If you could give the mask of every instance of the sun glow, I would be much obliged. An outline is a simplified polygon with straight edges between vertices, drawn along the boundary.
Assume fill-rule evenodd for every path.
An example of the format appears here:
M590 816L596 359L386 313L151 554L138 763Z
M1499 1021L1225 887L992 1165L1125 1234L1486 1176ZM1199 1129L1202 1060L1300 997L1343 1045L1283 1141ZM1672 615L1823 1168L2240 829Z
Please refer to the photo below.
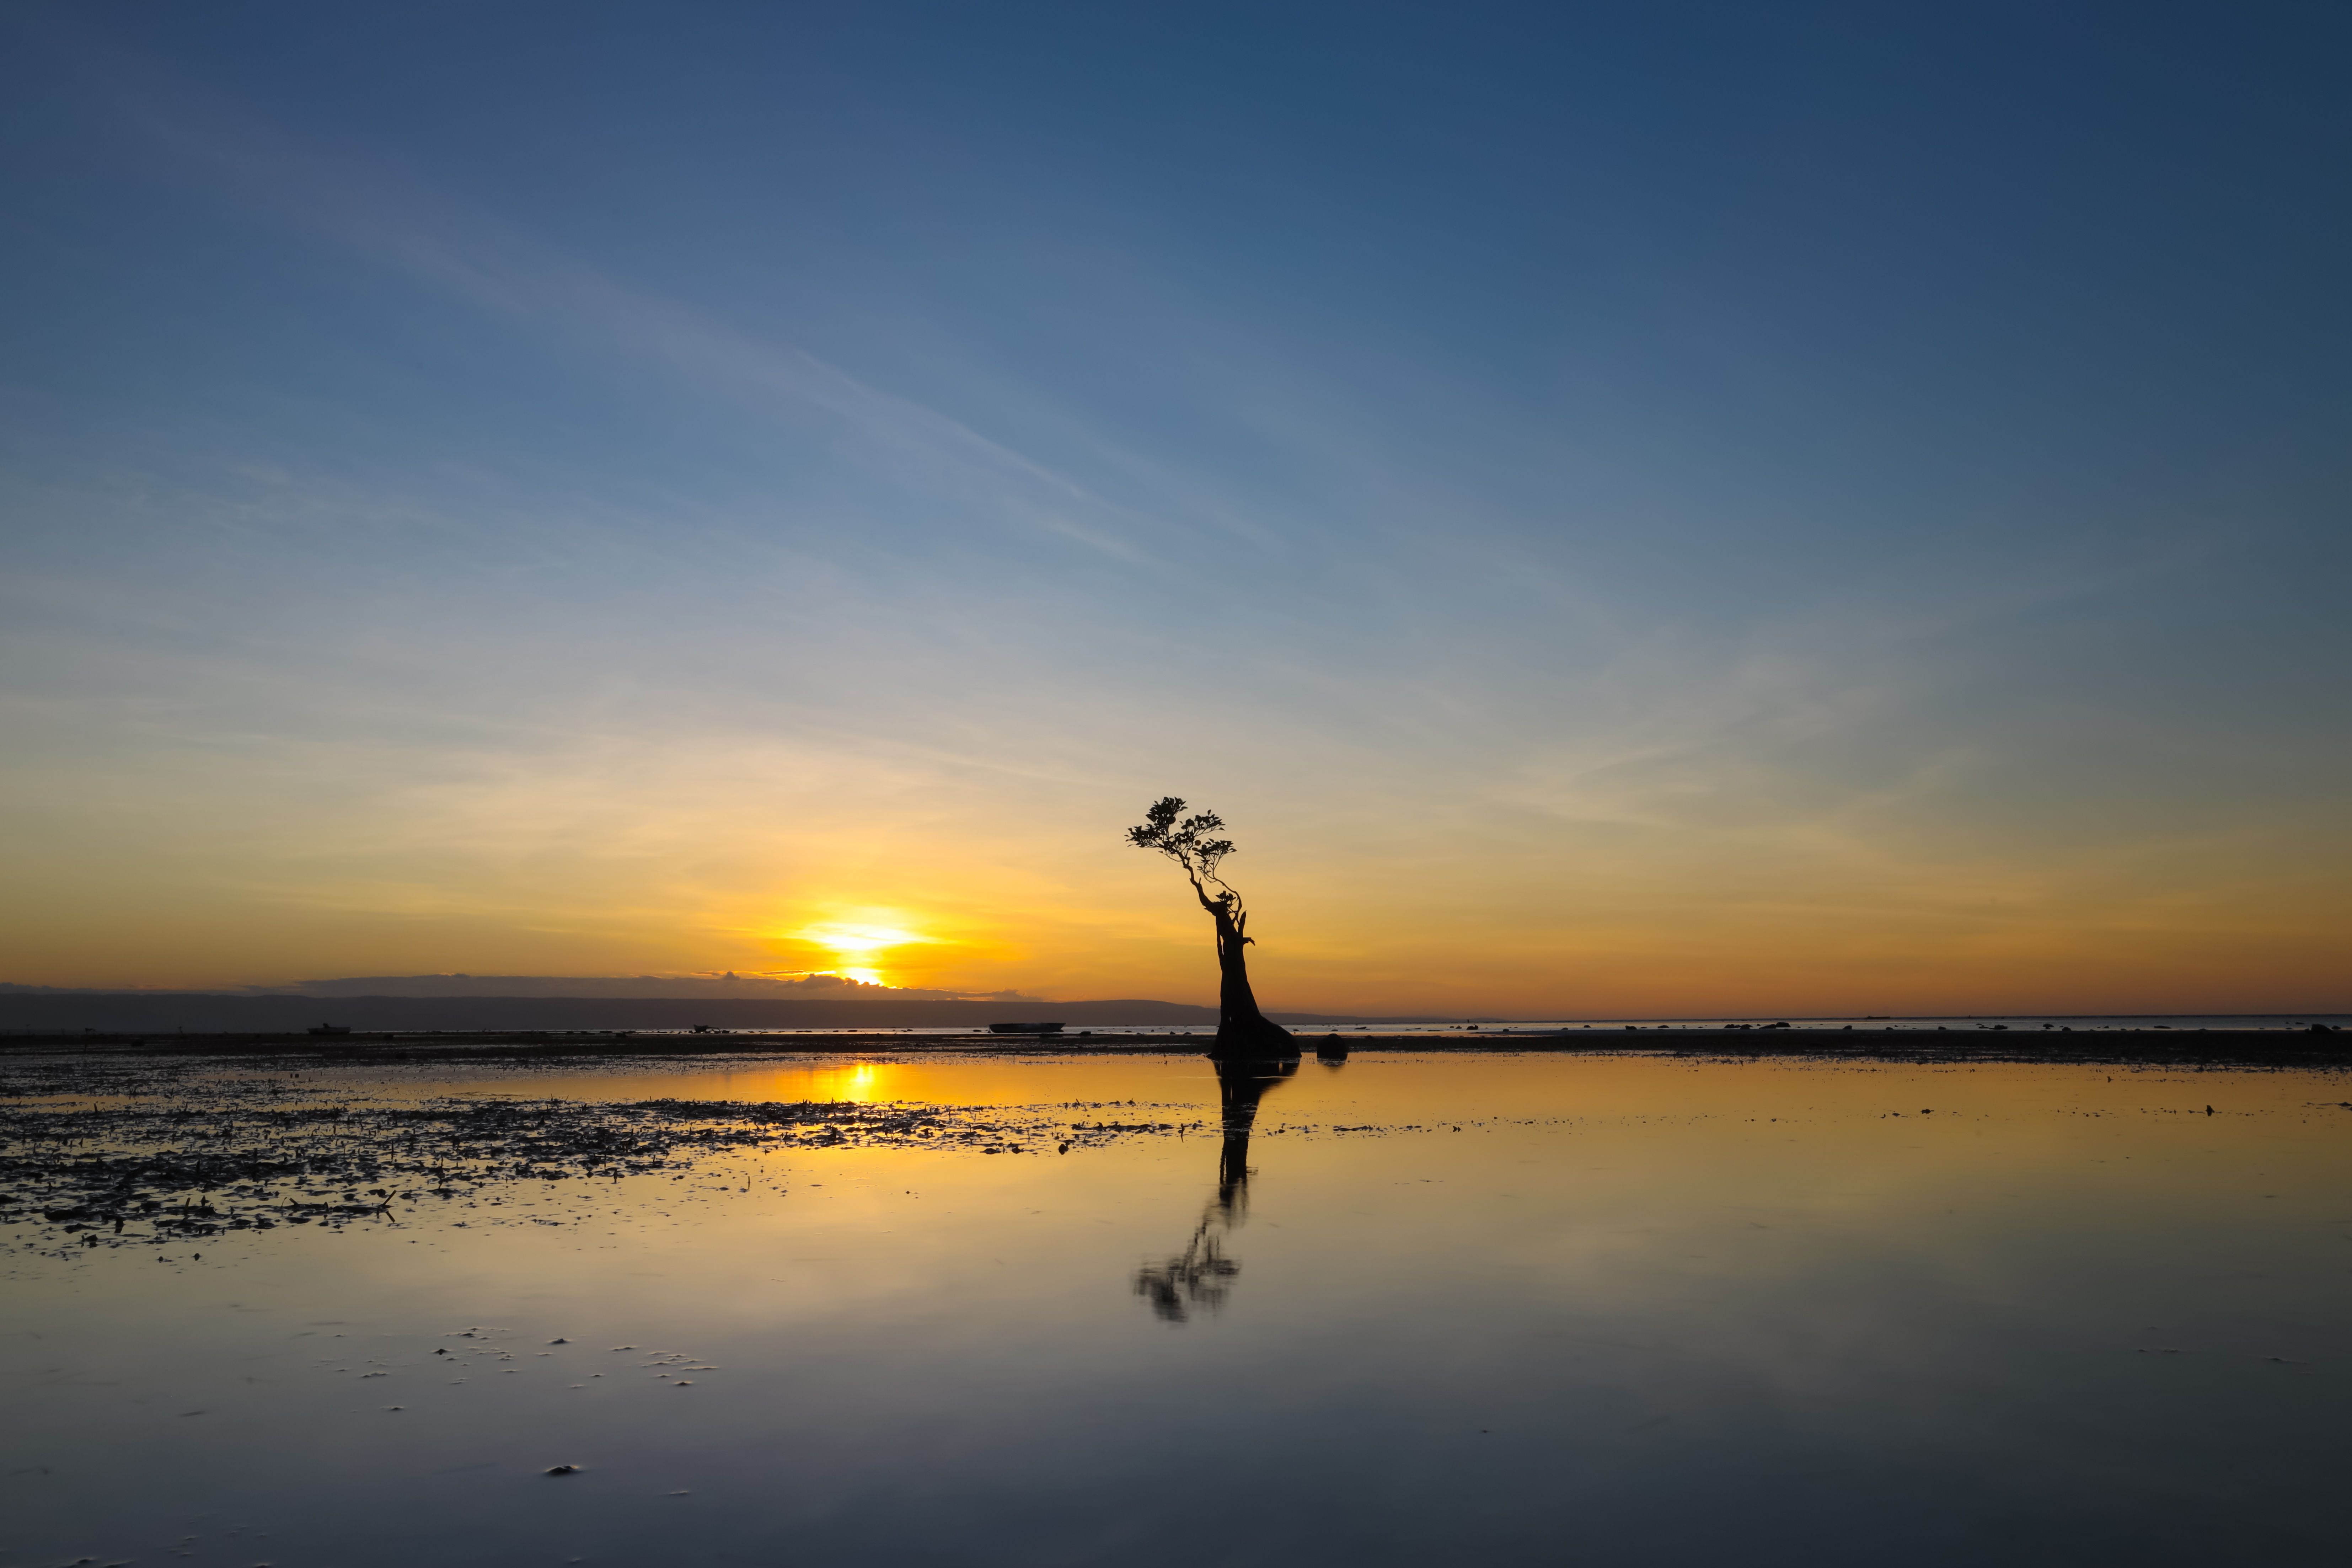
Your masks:
M834 959L833 972L849 980L868 984L886 984L887 966L878 961L881 955L898 947L932 942L935 939L900 926L866 922L823 922L792 932L789 940L823 950Z
M861 924L823 924L807 928L794 934L800 938L845 957L864 956L883 949L923 942L928 940L916 932L889 927Z

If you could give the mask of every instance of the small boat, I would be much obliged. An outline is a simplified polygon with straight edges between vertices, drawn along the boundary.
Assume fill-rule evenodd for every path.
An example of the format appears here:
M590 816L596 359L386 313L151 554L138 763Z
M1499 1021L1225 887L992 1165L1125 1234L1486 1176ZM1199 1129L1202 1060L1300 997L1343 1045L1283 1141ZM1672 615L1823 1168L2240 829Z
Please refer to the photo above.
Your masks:
M1063 1022L1004 1022L988 1024L987 1028L992 1034L1007 1035L1040 1035L1059 1033L1066 1027Z
M321 1025L309 1028L307 1033L313 1037L334 1036L348 1036L352 1032L349 1026L340 1026L322 1023Z

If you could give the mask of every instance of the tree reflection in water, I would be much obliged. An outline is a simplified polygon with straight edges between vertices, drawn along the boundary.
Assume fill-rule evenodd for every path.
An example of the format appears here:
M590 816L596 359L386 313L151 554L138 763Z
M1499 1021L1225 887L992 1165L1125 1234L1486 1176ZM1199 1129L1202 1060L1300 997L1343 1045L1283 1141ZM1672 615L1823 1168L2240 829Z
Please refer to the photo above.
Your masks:
M1213 1058L1220 1088L1222 1132L1216 1188L1184 1248L1163 1262L1145 1265L1135 1275L1134 1289L1163 1321L1186 1322L1194 1310L1214 1312L1223 1304L1241 1265L1224 1254L1224 1238L1246 1218L1249 1142L1260 1102L1274 1088L1296 1075L1301 1063L1296 1056L1284 1058ZM1327 1065L1337 1068L1345 1058L1343 1048L1318 1053Z

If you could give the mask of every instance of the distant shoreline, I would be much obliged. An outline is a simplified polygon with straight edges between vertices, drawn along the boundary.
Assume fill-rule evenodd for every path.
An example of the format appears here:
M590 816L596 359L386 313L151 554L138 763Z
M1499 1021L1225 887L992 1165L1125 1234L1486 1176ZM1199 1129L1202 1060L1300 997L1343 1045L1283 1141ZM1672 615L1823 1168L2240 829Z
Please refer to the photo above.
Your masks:
M2110 1028L2073 1032L1895 1028L1878 1030L1592 1028L1568 1034L1387 1035L1365 1032L1297 1033L1303 1054L1336 1045L1350 1054L1661 1054L1718 1058L2000 1062L2095 1062L2352 1067L2352 1031L2295 1032L2280 1029ZM1055 1057L1202 1054L1208 1036L1131 1031L1030 1037L883 1033L847 1029L791 1036L719 1032L688 1035L628 1036L605 1032L515 1030L423 1034L392 1031L319 1037L292 1033L229 1031L200 1034L25 1034L0 1038L0 1055L100 1054L123 1057L266 1057L316 1064L433 1061L646 1058L671 1061L700 1057L837 1055Z
M295 1035L324 1024L373 1035L544 1031L575 1034L704 1030L716 1033L794 1029L847 1033L888 1029L952 1032L1017 1019L1057 1020L1071 1031L1215 1027L1215 1007L1145 998L1073 1000L821 1000L761 998L556 996L249 995L179 992L47 992L0 989L0 1037L95 1032L111 1035L203 1034ZM2274 1027L2306 1021L2352 1022L2352 1016L2328 1009L2280 1014L2021 1014L1874 1016L1714 1015L1627 1017L1459 1015L1340 1014L1269 1007L1266 1016L1294 1030L1589 1027L1596 1031L1670 1026L1681 1031L1746 1022L1762 1026L1783 1018L1796 1030L1974 1024L2093 1028Z

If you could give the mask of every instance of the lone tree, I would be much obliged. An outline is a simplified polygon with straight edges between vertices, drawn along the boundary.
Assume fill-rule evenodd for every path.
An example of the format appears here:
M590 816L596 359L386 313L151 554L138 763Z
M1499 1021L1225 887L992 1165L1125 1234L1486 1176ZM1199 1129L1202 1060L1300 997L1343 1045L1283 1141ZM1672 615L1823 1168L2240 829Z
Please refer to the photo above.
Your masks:
M1255 1003L1246 972L1244 949L1253 942L1245 931L1247 917L1240 894L1218 875L1219 864L1235 849L1231 840L1212 837L1225 827L1220 816L1207 811L1185 816L1186 801L1171 795L1149 807L1146 822L1129 830L1128 840L1132 846L1163 854L1182 868L1202 905L1214 921L1221 978L1219 1028L1211 1055L1220 1058L1286 1058L1299 1054L1289 1032L1264 1017Z

